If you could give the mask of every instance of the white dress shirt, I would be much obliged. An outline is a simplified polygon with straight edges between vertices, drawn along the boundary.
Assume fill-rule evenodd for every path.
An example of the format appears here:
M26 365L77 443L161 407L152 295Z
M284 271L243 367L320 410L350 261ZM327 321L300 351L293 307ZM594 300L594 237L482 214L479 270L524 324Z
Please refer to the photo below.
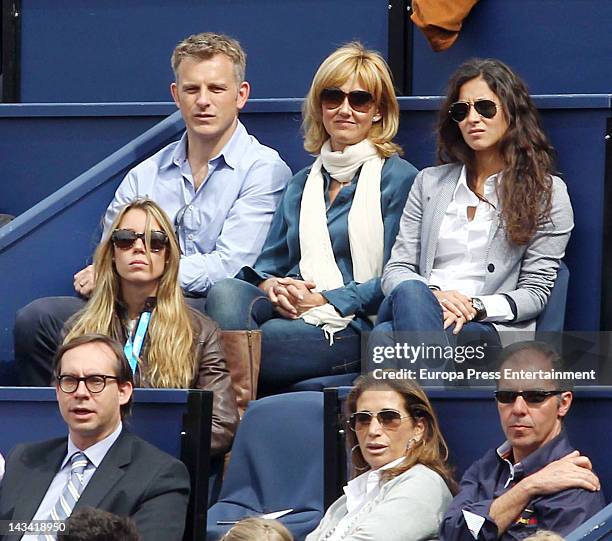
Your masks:
M469 297L477 297L482 300L487 311L487 318L483 321L510 321L515 317L506 296L500 294L490 295L480 295L485 281L486 259L492 222L499 209L499 203L496 189L502 174L492 175L486 179L483 192L486 202L478 198L467 185L466 168L463 166L451 201L447 208L441 224L433 267L429 280L430 284L439 287L443 290L456 290ZM475 207L475 213L472 220L468 220L468 207Z
M352 519L367 502L372 500L377 496L380 491L381 483L381 471L392 468L400 464L406 458L403 456L375 470L370 470L349 481L347 485L343 488L346 496L346 501L347 513L339 522L333 532L326 541L337 541L343 539L345 535L345 528L351 524Z

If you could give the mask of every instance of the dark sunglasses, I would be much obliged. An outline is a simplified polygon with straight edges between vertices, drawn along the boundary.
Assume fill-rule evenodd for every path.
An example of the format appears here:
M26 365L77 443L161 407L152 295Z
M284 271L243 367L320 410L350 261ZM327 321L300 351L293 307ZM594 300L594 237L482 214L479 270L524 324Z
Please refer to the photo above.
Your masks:
M391 430L397 430L403 421L411 416L407 415L403 417L399 411L392 409L384 409L376 413L368 411L359 411L352 414L349 418L348 422L350 429L356 432L366 429L371 423L373 418L376 417L377 421L384 429Z
M115 229L111 235L111 240L117 248L125 250L130 249L135 243L138 238L146 245L146 233L137 233L133 231L124 229ZM161 231L153 230L150 233L150 251L157 252L163 250L168 243L168 237L165 232Z
M562 394L563 391L557 390L544 391L543 390L515 391L499 390L495 392L495 397L498 402L504 404L512 404L518 396L522 397L527 404L539 404L543 402L551 396Z
M464 101L458 101L452 104L449 109L449 114L455 122L461 122L468 116L470 108L473 105L477 113L483 117L489 119L493 118L497 112L497 104L491 100L485 99L477 100L472 103Z
M368 112L374 101L372 94L366 91L357 90L346 93L338 88L326 88L321 91L320 99L323 106L327 109L334 109L342 105L345 99L348 98L349 104L352 109L359 112Z

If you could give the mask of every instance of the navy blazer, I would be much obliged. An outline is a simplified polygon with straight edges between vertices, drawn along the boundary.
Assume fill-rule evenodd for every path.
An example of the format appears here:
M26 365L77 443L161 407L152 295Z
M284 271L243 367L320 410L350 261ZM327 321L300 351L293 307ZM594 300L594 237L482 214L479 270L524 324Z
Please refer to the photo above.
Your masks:
M105 510L120 516L129 516L134 520L141 536L147 541L182 541L190 488L189 475L183 463L123 429L121 433L109 450L82 493L74 509L87 506ZM67 437L36 443L19 445L7 456L5 476L0 484L0 520L27 522L31 521L67 453ZM0 537L4 541L20 539L21 534Z

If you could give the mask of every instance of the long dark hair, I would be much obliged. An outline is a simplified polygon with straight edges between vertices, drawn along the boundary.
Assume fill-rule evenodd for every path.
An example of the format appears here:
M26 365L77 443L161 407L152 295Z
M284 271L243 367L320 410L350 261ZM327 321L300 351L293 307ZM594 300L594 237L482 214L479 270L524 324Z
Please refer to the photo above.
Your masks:
M406 457L398 466L383 471L383 480L387 481L405 472L417 464L421 464L435 471L442 477L453 495L457 492L457 485L453 477L452 470L447 463L449 453L447 445L442 435L436 415L430 402L422 388L415 381L394 379L380 380L370 374L359 377L349 395L346 403L347 411L347 418L356 411L358 398L366 391L374 389L395 391L402 396L406 410L415 422L422 422L424 428L423 437L406 451ZM347 445L351 451L353 466L360 470L370 468L359 449L356 433L349 429L347 433Z
M501 216L509 240L518 245L525 245L530 241L540 224L550 218L552 191L552 180L551 175L554 171L554 150L541 127L538 114L524 83L508 66L499 60L474 58L463 63L452 76L449 81L446 99L440 111L438 126L438 160L442 163L460 162L466 165L468 182L475 177L475 152L465 143L458 126L448 113L451 104L458 100L460 89L463 84L475 78L482 77L492 91L498 96L508 123L508 128L500 142L499 150L504 164L503 177L500 188Z

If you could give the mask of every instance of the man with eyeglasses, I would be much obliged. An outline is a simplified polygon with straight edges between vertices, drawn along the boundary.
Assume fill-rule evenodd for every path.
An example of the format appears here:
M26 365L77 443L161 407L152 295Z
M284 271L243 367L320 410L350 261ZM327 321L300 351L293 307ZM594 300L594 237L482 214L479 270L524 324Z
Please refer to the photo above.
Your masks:
M130 411L132 399L133 381L131 369L120 345L107 336L90 334L81 336L62 346L58 352L55 367L57 400L61 414L68 427L69 436L39 443L18 445L8 456L5 476L0 487L0 521L37 525L43 521L59 530L75 508L92 507L133 519L143 539L150 541L182 541L190 487L188 472L182 463L124 429L123 421ZM2 536L7 530L0 532L2 539L19 539L21 534ZM48 539L37 535L25 535L24 540Z
M250 87L245 78L246 54L235 39L221 34L204 33L190 36L177 45L171 57L175 79L170 88L172 96L185 121L186 131L179 141L171 143L129 171L118 188L104 216L104 235L110 234L109 227L121 208L138 197L147 197L158 203L174 223L182 253L179 270L179 281L190 305L203 312L207 290L218 280L234 277L244 266L253 265L262 248L280 197L292 173L276 151L263 145L247 131L237 117L249 98ZM21 385L48 386L48 365L58 343L64 323L82 307L95 288L96 280L93 266L89 265L74 275L74 290L80 297L49 297L35 300L17 312L15 327L15 357Z
M543 378L516 380L503 378L506 369L537 375L546 372L561 372L559 355L548 345L540 342L518 342L504 349L500 355L499 362L501 378L495 393L500 421L507 441L495 450L491 450L467 470L462 479L459 493L454 498L443 520L440 532L441 541L500 540L507 541L524 538L540 529L551 530L565 536L605 506L599 480L593 471L590 460L572 447L563 429L563 419L570 409L573 395L561 381Z

